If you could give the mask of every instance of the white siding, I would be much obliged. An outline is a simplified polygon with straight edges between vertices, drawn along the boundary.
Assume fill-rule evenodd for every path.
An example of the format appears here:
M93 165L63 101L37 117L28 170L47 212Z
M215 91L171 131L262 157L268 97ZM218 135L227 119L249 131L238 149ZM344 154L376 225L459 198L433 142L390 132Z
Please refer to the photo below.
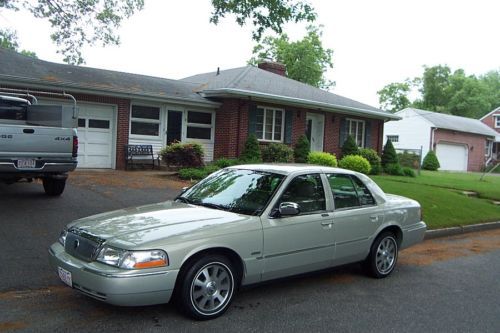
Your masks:
M384 144L386 143L388 135L398 135L398 142L393 142L394 147L397 149L420 149L421 145L423 148L423 156L425 156L429 150L432 124L409 108L396 113L395 114L404 118L398 121L390 121L384 124Z

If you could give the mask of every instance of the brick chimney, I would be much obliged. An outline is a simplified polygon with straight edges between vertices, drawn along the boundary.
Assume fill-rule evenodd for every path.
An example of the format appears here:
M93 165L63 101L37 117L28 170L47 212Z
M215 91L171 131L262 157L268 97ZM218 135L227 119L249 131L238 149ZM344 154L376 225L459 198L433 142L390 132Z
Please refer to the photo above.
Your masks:
M284 64L276 62L269 61L265 61L258 64L258 68L286 77L286 67Z

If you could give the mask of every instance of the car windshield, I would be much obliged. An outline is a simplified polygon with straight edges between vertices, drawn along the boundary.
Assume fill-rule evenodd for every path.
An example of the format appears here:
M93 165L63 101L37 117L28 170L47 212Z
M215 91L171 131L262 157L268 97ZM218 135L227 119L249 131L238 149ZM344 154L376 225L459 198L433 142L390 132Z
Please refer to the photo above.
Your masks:
M195 185L177 198L177 200L182 202L235 212L248 215L257 215L261 213L285 176L277 174L252 170L236 169L226 169L215 173Z

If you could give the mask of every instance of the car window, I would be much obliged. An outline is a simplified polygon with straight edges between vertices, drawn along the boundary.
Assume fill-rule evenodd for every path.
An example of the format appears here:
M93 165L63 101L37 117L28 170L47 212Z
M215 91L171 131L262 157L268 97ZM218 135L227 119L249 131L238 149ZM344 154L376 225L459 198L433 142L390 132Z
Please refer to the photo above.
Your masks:
M300 214L305 214L313 212L325 210L326 206L325 194L321 178L319 174L309 174L307 175L301 175L296 177L289 183L280 200L279 201L278 205L282 202L293 202L298 204L300 209Z
M357 194L361 205L363 206L370 205L375 205L376 203L373 196L372 195L365 184L358 178L354 176L352 176Z
M334 203L335 209L340 209L358 207L360 206L356 188L352 180L349 175L341 174L328 174L327 176L334 199Z

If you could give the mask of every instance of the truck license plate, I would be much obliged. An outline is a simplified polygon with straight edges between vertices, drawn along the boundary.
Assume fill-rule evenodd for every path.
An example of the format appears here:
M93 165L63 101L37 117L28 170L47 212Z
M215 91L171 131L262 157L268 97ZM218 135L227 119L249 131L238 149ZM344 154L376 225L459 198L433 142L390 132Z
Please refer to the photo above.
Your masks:
M61 280L66 284L71 287L72 287L72 273L60 267L58 267L58 274Z
M36 166L36 160L34 159L18 159L17 163L17 167L20 168L35 168Z

